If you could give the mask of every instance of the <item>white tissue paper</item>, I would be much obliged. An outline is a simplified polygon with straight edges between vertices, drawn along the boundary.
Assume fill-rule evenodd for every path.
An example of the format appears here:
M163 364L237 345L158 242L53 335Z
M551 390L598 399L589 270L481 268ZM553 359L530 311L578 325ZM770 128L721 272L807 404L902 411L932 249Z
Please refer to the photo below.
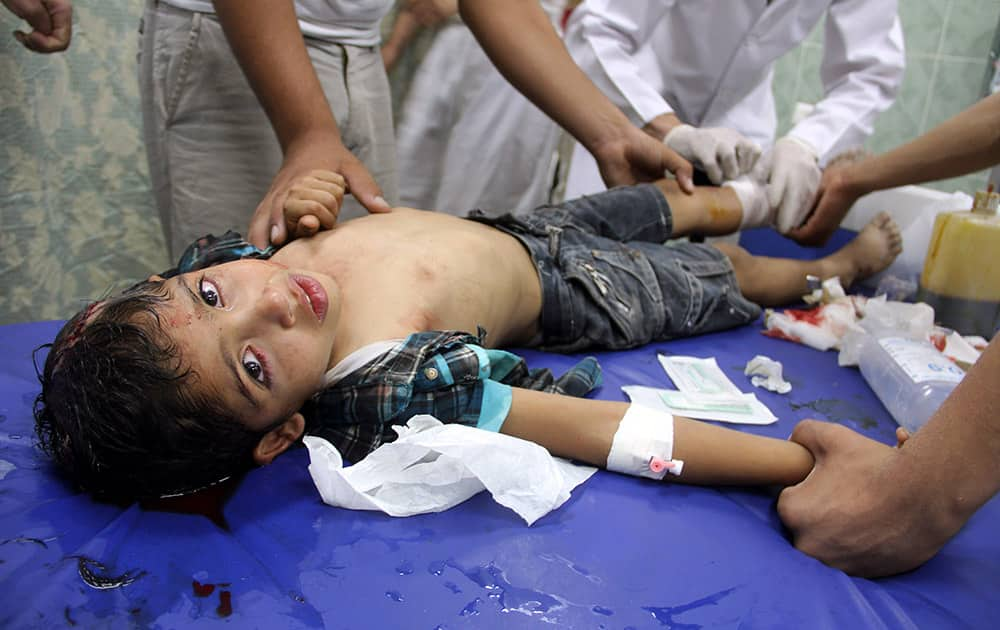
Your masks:
M764 319L765 329L764 334L773 337L788 339L822 351L838 347L841 337L857 321L857 300L848 299L820 305L810 309L789 309L779 312L770 309L766 310Z
M981 354L981 351L977 349L975 343L982 342L986 342L984 338L976 336L964 337L953 331L951 331L944 336L942 353L950 359L960 365L970 366L976 362ZM982 343L983 347L987 343Z
M934 328L934 309L925 303L905 303L886 300L884 295L867 300L863 307L861 319L847 329L840 339L838 361L839 366L857 366L861 348L867 335L871 335L875 337L889 335L918 340L928 340Z
M444 424L432 416L420 415L409 420L405 426L393 427L400 436L396 441L382 445L356 464L345 468L340 454L332 444L316 436L303 437L310 455L309 471L324 502L333 506L363 510L379 510L394 517L443 511L468 499L486 488L498 503L515 511L529 525L565 502L573 489L592 475L597 468L575 464L553 456L540 445L511 436L457 424Z
M744 370L745 375L751 376L751 383L756 387L760 387L777 393L784 394L792 390L791 384L782 378L783 367L781 363L763 355L757 355L747 363Z

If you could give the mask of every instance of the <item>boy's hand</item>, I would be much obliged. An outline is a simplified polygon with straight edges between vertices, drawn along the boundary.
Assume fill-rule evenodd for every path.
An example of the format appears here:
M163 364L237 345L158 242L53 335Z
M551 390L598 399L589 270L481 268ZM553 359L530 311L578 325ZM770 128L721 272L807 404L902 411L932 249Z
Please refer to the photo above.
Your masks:
M391 42L383 44L380 51L385 69L387 73L391 72L402 53L400 47Z
M41 53L59 52L65 50L70 45L72 26L72 9L71 0L2 0L3 4L13 13L27 22L32 28L32 32L15 31L14 36L21 44L30 50Z
M284 203L284 217L288 240L310 236L321 230L331 229L335 225L342 203L346 185L346 181L340 174L324 170L315 170L292 183Z
M345 192L349 192L370 212L376 213L389 212L391 208L384 198L377 184L363 164L343 146L338 137L323 137L319 134L312 134L299 145L286 150L285 159L268 192L255 211L248 233L248 240L257 247L263 248L271 244L278 246L286 243L288 239L285 217L285 202L293 186L304 178L316 172L318 167L341 175L345 183Z

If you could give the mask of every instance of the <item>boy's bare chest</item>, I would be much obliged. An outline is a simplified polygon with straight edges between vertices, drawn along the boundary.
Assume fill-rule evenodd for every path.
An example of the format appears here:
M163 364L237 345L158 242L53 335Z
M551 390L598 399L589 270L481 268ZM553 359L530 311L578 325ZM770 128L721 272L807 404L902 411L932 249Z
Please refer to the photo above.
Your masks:
M522 329L537 317L534 295L537 290L537 276L526 253L519 243L502 233L479 226L469 229L451 217L430 229L423 226L436 224L435 217L421 213L422 223L397 229L387 221L352 222L317 239L304 242L301 250L287 264L316 271L334 277L341 289L345 326L357 328L357 337L380 339L392 338L427 330L459 330L474 333L479 325L487 328L493 341L498 342L507 337L511 325ZM294 243L280 253L291 253ZM533 296L525 299L526 290Z

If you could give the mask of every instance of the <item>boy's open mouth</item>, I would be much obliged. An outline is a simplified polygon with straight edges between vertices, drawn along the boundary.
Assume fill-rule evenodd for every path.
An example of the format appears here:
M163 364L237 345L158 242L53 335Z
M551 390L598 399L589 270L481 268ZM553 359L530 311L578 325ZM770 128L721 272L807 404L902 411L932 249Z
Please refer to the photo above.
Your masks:
M316 317L319 322L323 322L327 313L329 301L326 291L319 282L312 278L306 276L296 275L291 276L292 283L302 291L297 292L299 299Z

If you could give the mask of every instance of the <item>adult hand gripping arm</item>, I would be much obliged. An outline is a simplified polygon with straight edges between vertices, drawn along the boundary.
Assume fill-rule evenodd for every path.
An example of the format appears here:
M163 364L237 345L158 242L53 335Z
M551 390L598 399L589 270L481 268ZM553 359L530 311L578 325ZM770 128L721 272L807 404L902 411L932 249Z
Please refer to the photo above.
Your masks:
M908 571L924 563L952 538L972 515L1000 489L1000 390L995 386L1000 377L1000 336L997 337L929 422L897 449L872 441L841 426L815 421L803 421L795 429L790 439L808 448L816 459L815 468L803 482L782 491L778 503L778 514L791 531L797 548L831 566L859 576L876 577Z
M231 47L269 119L281 145L284 155L283 163L264 198L258 206L251 221L248 237L258 247L284 243L288 237L283 216L284 203L293 183L311 171L319 169L338 173L344 178L349 192L371 212L388 212L390 208L377 184L363 164L344 146L334 118L306 50L292 2L288 0L270 0L246 3L239 0L214 0L213 4Z
M837 228L852 205L859 197L878 190L963 175L1000 163L1000 94L994 94L982 100L912 141L886 153L859 161L833 165L823 173L816 206L804 225L788 234L798 242L809 245L819 245L825 242Z

